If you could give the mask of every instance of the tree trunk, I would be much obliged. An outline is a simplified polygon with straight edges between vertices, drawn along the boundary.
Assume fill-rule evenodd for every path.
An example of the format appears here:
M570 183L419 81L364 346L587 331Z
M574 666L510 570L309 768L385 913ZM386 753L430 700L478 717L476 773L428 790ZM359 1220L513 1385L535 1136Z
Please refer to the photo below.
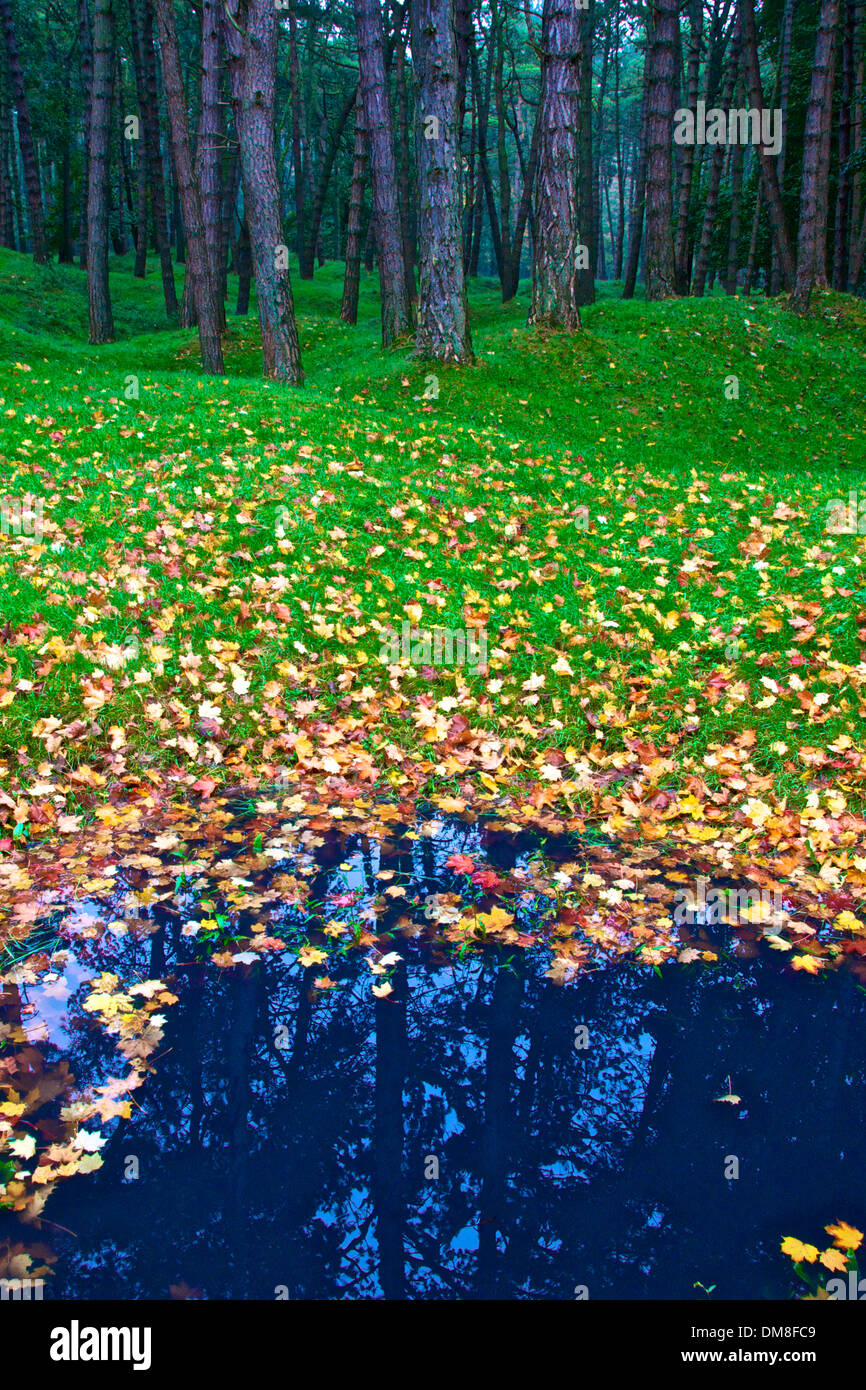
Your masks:
M10 158L13 146L10 109L0 92L0 244L9 249L16 250L14 230L14 201L12 180L10 170Z
M289 13L289 79L291 110L291 128L292 160L296 222L296 245L299 262L299 275L302 280L313 279L313 256L307 252L305 212L305 187L301 127L301 97L300 93L296 6L293 0Z
M130 0L130 19L133 56L139 109L144 136L144 146L155 240L160 261L165 309L168 317L174 318L178 308L168 229L165 185L161 154L156 66L153 44L153 15L152 0Z
M593 304L595 298L596 250L598 229L596 200L597 172L593 167L592 85L593 13L591 0L588 9L577 12L579 56L578 79L578 160L577 183L577 224L579 244L587 248L588 256L582 257L577 269L577 305Z
M362 248L361 228L362 224L363 196L366 175L367 155L366 133L363 127L362 109L360 104L356 107L355 136L348 221L344 283L340 315L341 320L352 325L356 324L357 318Z
M36 148L33 136L29 108L15 30L11 0L0 0L0 23L3 29L7 59L7 69L17 117L17 129L25 180L30 227L31 250L35 264L46 264L48 259L43 208Z
M480 89L477 47L473 33L470 56L473 84L479 94L478 117L478 156L484 196L487 205L494 256L501 282L504 274L503 253L503 243L488 161L487 139L493 65L492 60L488 62L485 91L483 96ZM474 267L470 268L470 274L477 274L481 227L482 210L479 202Z
M249 230L245 219L238 239L237 253L238 267L238 289L236 305L236 315L240 316L245 315L249 312L249 306L252 271L252 263Z
M227 0L225 33L233 109L239 144L245 212L249 228L262 339L264 377L289 384L301 384L303 377L286 247L280 218L280 196L274 145L274 102L276 77L277 29L273 0Z
M629 241L623 292L623 299L630 299L634 297L638 271L645 213L647 150L648 67L645 62L640 120L639 142L635 172L632 205L629 224Z
M712 240L718 209L718 198L726 146L720 144L713 147L701 232L692 285L692 294L696 297L702 297L705 292ZM737 20L732 37L728 72L722 97L722 109L727 110L731 107L741 62L741 43L739 25Z
M847 264L850 229L851 177L846 167L851 153L851 136L854 68L854 41L856 22L855 8L856 0L846 0L842 48L842 73L838 141L838 182L834 226L833 286L837 290L844 290L847 282Z
M419 292L416 350L436 360L463 363L473 360L464 278L460 210L460 158L457 123L457 53L454 0L411 0L412 52L416 85L415 102L416 158L418 184Z
M647 169L645 287L647 300L662 300L675 295L672 183L672 165L675 64L679 19L678 0L652 0L651 27L647 57L649 72L647 91Z
M88 258L87 263L90 335L91 345L114 341L114 331L108 279L109 189L109 160L111 101L114 66L114 18L111 0L94 0L92 105L90 127L88 198Z
M808 308L812 289L819 275L818 256L821 249L820 223L822 206L826 207L828 169L823 159L822 148L825 136L825 116L832 104L835 40L840 0L822 0L817 34L805 128L796 276L790 307L802 315Z
M763 187L779 261L781 275L786 288L793 287L795 271L794 257L787 229L776 165L772 156L759 145ZM749 105L760 110L764 109L755 27L754 0L739 0L739 9Z
M363 106L365 128L369 132L373 218L379 261L381 296L382 342L388 347L398 336L411 330L411 311L407 292L398 201L394 149L385 73L383 28L379 0L354 0L358 46L360 98Z
M201 194L202 214L212 282L214 286L218 322L221 332L225 327L224 301L218 290L221 280L221 220L222 206L221 181L221 149L223 142L223 127L220 88L222 53L221 18L219 0L202 0L201 85L201 103L196 160L196 172Z
M674 257L676 290L679 295L688 295L691 276L691 263L689 239L689 230L692 182L695 164L695 146L690 144L683 147L678 190L677 222ZM692 0L690 11L689 49L687 86L687 100L689 109L695 112L697 106L703 18L703 0Z
M88 169L92 99L92 42L90 18L87 0L78 0L78 24L82 93L82 188L79 238L80 242L79 265L82 270L87 269L87 257L88 223L87 210L89 191L89 173Z
M224 372L215 286L211 275L199 188L196 182L191 151L187 110L178 49L173 0L156 0L158 26L167 106L176 174L178 195L182 208L188 258L193 280L203 371L219 375Z
M415 259L413 237L412 203L410 193L410 166L408 100L408 86L405 75L405 45L399 36L396 48L396 83L399 119L399 199L402 241L407 293L411 302L418 300L415 282ZM457 146L459 153L459 139Z
M578 169L578 128L580 117L580 28L574 0L545 0L542 10L540 126L540 146L535 215L536 234L530 321L572 331L581 327L578 299L578 233L575 191Z
M135 151L135 167L137 198L135 230L135 250L134 277L144 279L146 274L148 221L147 178L146 160L143 148L138 144Z
M780 79L780 104L782 128L781 146L776 168L780 192L784 193L784 178L786 161L790 79L790 57L792 36L794 0L785 0L782 22L779 71ZM773 242L771 253L770 294L774 296L779 294L781 286L781 274L775 242Z

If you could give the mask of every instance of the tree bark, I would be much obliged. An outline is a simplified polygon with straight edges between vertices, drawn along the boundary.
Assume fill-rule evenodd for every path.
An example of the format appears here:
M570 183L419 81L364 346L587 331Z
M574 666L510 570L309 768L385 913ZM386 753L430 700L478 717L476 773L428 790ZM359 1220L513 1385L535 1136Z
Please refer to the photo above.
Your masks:
M794 282L795 268L794 257L787 229L776 165L772 156L759 145L763 187L779 261L781 277L786 288L791 288ZM754 108L765 109L760 74L754 15L754 0L739 0L739 10L749 105Z
M416 87L415 112L419 250L419 295L416 345L419 352L436 360L463 363L473 360L464 277L460 209L460 156L457 119L457 52L454 0L411 0L412 49Z
M635 292L645 216L647 151L647 106L649 69L645 61L640 120L639 140L632 201L629 223L629 239L623 293L623 299L632 299Z
M354 325L357 321L362 243L361 231L363 206L363 194L366 176L367 156L367 142L362 119L362 109L359 104L356 108L355 135L347 234L344 284L340 315L342 321Z
M227 0L225 33L233 111L239 144L245 211L249 229L262 340L264 377L288 384L301 384L303 376L290 277L280 215L280 196L274 144L274 109L277 45L277 25L273 0Z
M17 116L17 126L26 188L33 259L36 264L47 264L48 257L39 170L29 108L15 30L11 0L0 0L0 20L3 30L7 59L7 68Z
M88 253L87 264L90 336L91 345L114 341L114 330L109 289L108 268L110 135L111 101L114 67L114 20L112 0L94 0L92 105L90 127L88 198Z
M853 98L855 14L856 0L847 0L842 39L842 75L838 139L838 181L834 225L833 287L840 291L845 289L847 278L847 266L850 231L851 177L846 167L851 153L852 105Z
M545 0L542 13L540 127L540 146L535 215L536 235L530 321L572 331L581 327L578 299L578 253L579 239L575 193L578 168L580 29L574 0Z
M185 93L183 85L176 31L173 0L156 0L157 17L167 105L177 183L177 190L182 210L188 262L192 273L203 371L219 375L224 372L215 286L211 275L199 187L196 182L191 150Z
M675 90L675 60L679 20L678 0L651 0L651 28L647 58L649 73L647 91L647 163L645 289L647 300L662 300L675 295L672 180L673 121Z
M89 173L88 169L92 99L92 38L88 0L78 0L78 25L82 94L82 190L79 238L80 242L79 265L83 271L87 268L88 215L87 210L89 191Z
M695 165L695 146L685 145L682 152L678 192L677 220L674 259L676 291L680 295L688 295L691 277L691 264L689 230L692 184ZM697 106L703 18L703 0L692 0L690 11L689 47L687 85L687 100L689 109L695 112Z
M818 257L821 249L820 219L822 205L826 207L828 169L823 158L822 146L825 138L825 118L832 101L836 30L838 21L839 0L822 0L805 124L802 181L796 276L790 307L801 315L807 311L812 290L819 275Z
M160 262L165 308L168 317L174 318L178 308L168 229L165 184L161 153L156 65L153 43L153 15L152 0L130 0L130 18L132 46L139 108L144 137L144 146L155 240Z
M393 139L385 73L383 28L379 0L354 0L358 47L360 99L363 105L364 123L369 135L372 195L373 223L379 258L382 336L383 346L389 346L398 336L411 330L411 310L407 292L398 201Z

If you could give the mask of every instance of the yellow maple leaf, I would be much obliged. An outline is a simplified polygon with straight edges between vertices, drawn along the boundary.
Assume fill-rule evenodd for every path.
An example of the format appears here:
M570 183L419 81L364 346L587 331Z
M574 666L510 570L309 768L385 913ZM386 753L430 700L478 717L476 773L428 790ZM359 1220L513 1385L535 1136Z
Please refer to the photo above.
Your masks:
M827 1233L833 1237L835 1246L840 1250L853 1251L858 1249L864 1238L863 1233L845 1222L839 1222L834 1225L824 1226Z
M828 1270L842 1272L847 1271L847 1260L840 1250L831 1248L821 1252L819 1257L820 1263L825 1266Z
M804 1243L793 1237L786 1237L781 1244L781 1251L797 1263L802 1262L814 1263L818 1259L819 1253L817 1247Z
M793 969L815 975L821 970L821 962L813 956L799 955L791 959L791 964Z

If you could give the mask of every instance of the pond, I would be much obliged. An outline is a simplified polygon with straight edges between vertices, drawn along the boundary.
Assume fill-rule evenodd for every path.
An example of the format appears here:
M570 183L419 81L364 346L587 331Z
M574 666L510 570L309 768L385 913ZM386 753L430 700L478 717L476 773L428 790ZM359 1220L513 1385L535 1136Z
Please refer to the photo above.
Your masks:
M398 825L390 841L315 834L318 844L265 841L223 844L222 875L129 867L104 894L58 903L57 942L47 978L25 964L6 986L4 1018L26 1034L32 1072L56 1078L33 1117L41 1136L91 1147L62 1128L60 1106L124 1073L106 999L120 988L160 979L151 1047L126 1046L126 1060L144 1059L125 1110L89 1123L102 1165L53 1184L40 1231L4 1212L0 1237L51 1249L45 1298L370 1299L767 1299L803 1292L779 1243L840 1218L864 1224L866 1053L861 988L853 972L796 973L748 929L722 929L713 942L699 920L682 927L674 956L588 958L562 982L543 943L543 921L562 919L564 880L587 868L592 848L443 819L432 835ZM511 924L460 942L440 939L460 915L454 874L462 871L462 904L488 910L490 879L474 886L460 857L494 876ZM236 949L266 916L260 940L303 938L305 951ZM117 915L131 893L145 900L136 917ZM590 869L603 866L610 848L597 845ZM100 1008L83 1007L100 987Z

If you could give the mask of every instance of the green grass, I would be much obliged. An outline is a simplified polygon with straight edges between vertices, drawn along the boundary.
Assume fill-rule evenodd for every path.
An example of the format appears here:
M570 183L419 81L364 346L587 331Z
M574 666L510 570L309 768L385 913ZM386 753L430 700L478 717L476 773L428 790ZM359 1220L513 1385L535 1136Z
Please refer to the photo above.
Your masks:
M256 317L229 318L225 379L199 374L196 334L166 325L156 264L137 282L125 260L111 266L117 342L88 347L86 281L77 267L35 268L26 257L0 251L0 459L5 493L42 496L46 526L42 547L0 535L5 641L0 674L0 824L105 800L112 785L171 777L179 792L204 774L231 782L285 765L323 781L430 788L550 786L575 804L626 820L678 814L726 821L753 797L801 806L836 782L852 806L863 806L864 537L827 534L827 501L865 490L863 302L824 293L804 321L764 297L624 304L611 286L584 313L584 332L570 337L527 329L528 285L505 307L492 281L471 287L475 367L460 370L417 360L408 344L381 350L375 277L364 277L358 327L340 324L341 264L294 284L307 384L298 391L262 381ZM486 625L490 672L442 668L389 672L379 659L380 627L400 622L417 603L424 627ZM735 375L740 398L726 399L725 382ZM435 375L439 396L423 398Z

